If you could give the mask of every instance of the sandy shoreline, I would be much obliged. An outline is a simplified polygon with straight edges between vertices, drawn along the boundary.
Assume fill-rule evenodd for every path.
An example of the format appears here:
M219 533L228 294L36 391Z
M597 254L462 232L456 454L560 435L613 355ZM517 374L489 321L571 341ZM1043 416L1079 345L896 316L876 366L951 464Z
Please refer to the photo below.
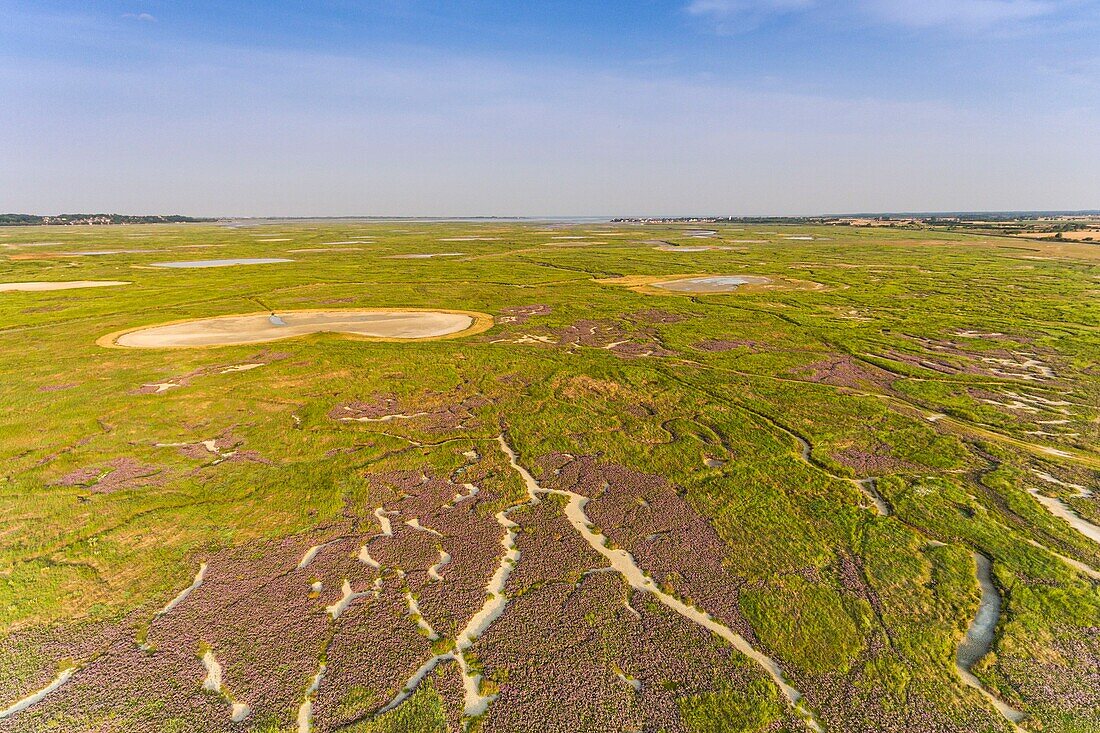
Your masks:
M261 343L318 333L338 333L355 337L379 340L419 340L443 338L485 330L493 324L492 318L484 314L458 311L436 311L409 309L364 309L360 310L300 310L279 312L281 323L274 322L269 313L241 314L189 320L124 331L103 337L97 341L100 345L133 348L179 348L221 346Z

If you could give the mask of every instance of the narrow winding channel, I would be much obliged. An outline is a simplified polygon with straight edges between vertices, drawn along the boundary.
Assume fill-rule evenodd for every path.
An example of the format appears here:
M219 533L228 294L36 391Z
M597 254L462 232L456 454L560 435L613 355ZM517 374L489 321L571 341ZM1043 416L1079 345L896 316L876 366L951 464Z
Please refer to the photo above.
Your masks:
M1001 611L1001 598L992 580L990 559L980 553L975 553L976 574L981 590L981 598L978 611L957 651L957 667L964 682L984 695L997 710L1011 723L1016 724L1025 717L1022 712L1013 708L989 691L970 670L990 651Z
M589 520L584 510L588 498L576 493L554 489L544 489L518 461L518 457L503 435L499 435L498 441L502 450L507 456L511 466L522 479L532 500L537 501L538 494L553 494L568 498L565 513L573 527L592 548L605 558L630 586L639 591L652 594L658 601L684 618L720 636L762 668L771 678L811 729L820 732L822 728L816 717L803 702L803 695L787 681L781 668L776 661L752 647L743 637L708 614L660 590L654 581L641 570L631 555L624 550L607 548L603 537Z
M19 700L0 712L0 719L3 719L27 709L40 701L67 682L76 671L78 667L70 667L61 671L56 678L44 687Z
M1073 529L1093 542L1100 544L1100 527L1083 518L1065 502L1057 498L1047 496L1030 487L1029 492L1050 514L1067 522Z

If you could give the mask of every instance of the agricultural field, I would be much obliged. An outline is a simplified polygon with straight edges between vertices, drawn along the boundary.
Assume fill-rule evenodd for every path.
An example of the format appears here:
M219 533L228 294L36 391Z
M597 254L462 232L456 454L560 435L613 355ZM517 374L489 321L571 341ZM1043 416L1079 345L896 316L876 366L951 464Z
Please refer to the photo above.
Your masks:
M732 731L1091 732L1100 729L1100 245L960 233L801 225L316 221L0 228L0 731L241 731L288 732Z

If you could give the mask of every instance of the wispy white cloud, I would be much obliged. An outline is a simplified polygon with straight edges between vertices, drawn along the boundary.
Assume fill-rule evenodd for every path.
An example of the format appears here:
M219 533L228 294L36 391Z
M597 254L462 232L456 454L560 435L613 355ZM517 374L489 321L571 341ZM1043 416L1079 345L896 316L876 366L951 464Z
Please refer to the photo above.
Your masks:
M885 21L915 28L942 27L964 29L988 29L1054 15L1067 6L1075 3L1058 3L1051 0L919 0L868 0L864 3L869 14Z
M815 4L815 0L693 0L687 8L689 13L696 15L732 15L745 13L766 12L784 12L794 10L804 9Z
M145 12L141 12L139 13L125 13L120 16L124 19L141 21L142 22L155 22L157 21L156 17L149 13Z
M816 0L693 0L685 7L688 14L714 23L715 30L722 33L730 33L743 32L757 27L763 22L774 17L810 9L817 4Z
M1097 0L692 0L684 7L687 14L711 22L719 32L740 32L758 27L762 22L775 17L817 11L839 17L854 16L888 25L919 29L943 29L963 32L993 30L1017 27L1029 22L1071 19L1083 13L1100 16Z

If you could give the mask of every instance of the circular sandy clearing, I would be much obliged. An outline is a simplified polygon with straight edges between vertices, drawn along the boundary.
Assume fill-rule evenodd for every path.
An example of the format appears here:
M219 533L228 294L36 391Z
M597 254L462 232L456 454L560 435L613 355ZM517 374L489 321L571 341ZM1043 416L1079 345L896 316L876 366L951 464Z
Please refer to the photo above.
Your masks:
M132 284L128 281L57 281L53 282L20 282L0 283L0 292L12 292L16 291L29 292L34 292L103 287L126 285Z
M623 286L640 293L653 295L686 294L702 295L707 294L756 293L782 290L821 290L825 287L818 283L783 277L727 274L720 275L708 274L686 274L669 276L631 276L596 280L597 283Z
M487 330L493 325L492 316L478 312L443 310L379 309L347 310L305 310L281 311L277 318L266 312L177 321L157 326L130 329L106 335L97 340L99 346L131 348L189 348L255 344L320 333L337 333L359 339L382 341L433 340L469 335Z
M283 258L232 258L228 259L200 260L154 263L150 266L164 268L205 268L222 267L238 265L285 263L294 260Z

